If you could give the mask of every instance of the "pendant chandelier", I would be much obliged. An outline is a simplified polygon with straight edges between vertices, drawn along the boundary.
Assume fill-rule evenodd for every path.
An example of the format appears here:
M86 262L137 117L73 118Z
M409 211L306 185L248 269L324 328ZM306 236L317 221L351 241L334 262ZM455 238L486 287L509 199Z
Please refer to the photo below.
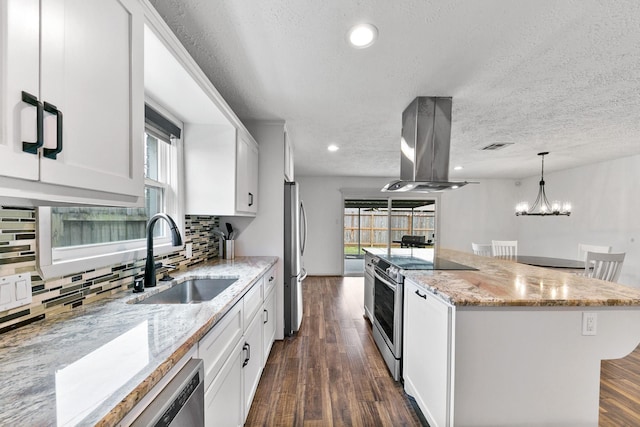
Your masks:
M564 201L565 202L555 201L549 203L545 192L544 169L544 156L550 153L548 152L542 152L537 154L542 157L542 162L541 179L539 183L539 191L536 199L530 209L528 202L521 202L516 205L516 216L523 216L528 215L537 216L558 215L569 216L571 213L571 203Z

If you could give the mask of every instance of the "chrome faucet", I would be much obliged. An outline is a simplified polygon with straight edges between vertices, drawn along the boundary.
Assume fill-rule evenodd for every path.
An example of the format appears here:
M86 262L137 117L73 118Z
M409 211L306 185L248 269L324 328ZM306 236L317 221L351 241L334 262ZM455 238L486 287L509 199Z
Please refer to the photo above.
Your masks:
M169 223L172 242L172 246L177 246L182 245L182 239L178 227L172 218L166 214L162 213L158 213L151 217L147 225L146 231L147 239L147 256L144 277L144 287L156 287L156 279L154 258L153 249L153 231L155 223L161 218L165 219Z

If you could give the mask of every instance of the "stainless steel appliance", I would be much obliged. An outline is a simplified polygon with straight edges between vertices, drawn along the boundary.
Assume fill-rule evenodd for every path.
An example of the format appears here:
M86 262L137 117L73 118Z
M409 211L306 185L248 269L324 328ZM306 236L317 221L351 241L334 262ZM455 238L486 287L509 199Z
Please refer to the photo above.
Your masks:
M175 376L155 398L132 424L133 427L152 426L158 427L171 426L181 426L200 427L204 426L204 374L203 363L201 359L191 359Z
M452 97L426 97L422 96L414 99L404 111L402 115L402 129L400 179L389 183L381 190L392 192L435 192L455 189L470 183L466 181L456 182L449 182L449 166L452 101Z
M285 328L284 334L288 336L292 335L299 330L303 317L302 282L308 275L302 264L302 258L305 249L307 236L307 225L304 204L299 199L299 184L295 182L285 182L285 192L284 197L285 201L284 236L284 324Z
M404 280L403 270L475 270L474 268L437 257L431 261L411 256L393 255L372 258L372 263L374 267L373 329L372 330L374 339L393 377L397 382L400 378L402 373L403 298Z
M373 337L394 379L399 380L401 374L402 332L403 277L400 273L399 269L383 259L379 259L374 265L374 312Z

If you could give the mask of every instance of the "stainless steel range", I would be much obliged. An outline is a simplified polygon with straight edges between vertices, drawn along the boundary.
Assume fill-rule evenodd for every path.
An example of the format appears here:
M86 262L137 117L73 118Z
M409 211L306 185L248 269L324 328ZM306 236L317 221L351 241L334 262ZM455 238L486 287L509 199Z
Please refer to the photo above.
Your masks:
M410 256L392 255L373 259L374 271L373 337L393 377L397 382L400 378L402 371L403 298L404 276L402 270L474 270L474 268L436 257L433 262L423 259Z
M379 259L374 268L374 310L373 337L394 379L399 380L401 372L402 336L402 321L403 285L404 277L400 274L399 269L383 259Z

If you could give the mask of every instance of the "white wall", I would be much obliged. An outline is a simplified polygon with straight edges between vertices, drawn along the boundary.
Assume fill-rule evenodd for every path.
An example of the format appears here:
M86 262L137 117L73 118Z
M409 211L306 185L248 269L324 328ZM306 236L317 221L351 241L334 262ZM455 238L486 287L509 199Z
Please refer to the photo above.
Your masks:
M471 252L470 242L488 243L492 240L518 239L520 254L544 255L576 259L578 243L612 245L612 252L627 252L619 282L640 287L640 155L544 175L549 199L568 199L572 203L573 211L570 217L516 217L514 208L517 201L526 200L532 203L537 194L539 175L524 179L519 186L516 180L498 179L481 179L479 184L470 184L460 189L442 193L440 207L440 232L436 231L441 247ZM309 220L309 240L304 262L310 275L339 275L342 271L342 188L380 189L389 179L374 178L297 176L301 186L301 197L307 208Z
M284 122L247 122L246 127L259 144L259 167L258 212L256 218L232 217L220 217L220 225L224 229L225 222L231 223L238 233L235 244L235 255L240 256L275 256L279 258L277 265L277 272L278 276L276 288L277 296L277 333L276 338L282 339L284 330L283 285L284 225Z
M514 180L498 179L478 179L479 184L469 184L459 189L443 192L441 196L440 213L440 247L471 252L471 242L480 243L491 243L491 240L515 240L518 236L518 223L514 208L517 193Z

